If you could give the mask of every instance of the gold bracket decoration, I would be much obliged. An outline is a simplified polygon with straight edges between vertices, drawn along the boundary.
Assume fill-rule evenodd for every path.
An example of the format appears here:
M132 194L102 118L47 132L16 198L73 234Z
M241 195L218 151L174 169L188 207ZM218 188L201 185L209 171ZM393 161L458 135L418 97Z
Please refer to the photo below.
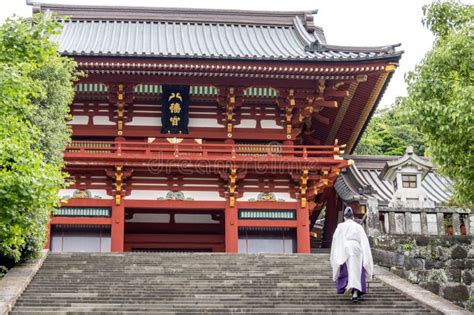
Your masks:
M366 82L368 78L368 76L363 74L360 74L356 76L356 82L359 83Z
M326 87L326 83L325 80L319 80L319 87L318 85L319 93L320 95L324 95Z
M123 175L124 177L123 171L123 167L121 166L116 166L115 169L115 203L116 205L120 205L121 203L121 194L123 190Z
M286 123L286 127L287 139L291 139L292 130L292 126L293 110L295 108L296 104L295 95L295 90L291 88L288 92L287 100L287 104L285 108Z
M124 87L123 83L118 85L117 98L117 114L118 118L117 125L117 133L119 136L123 135L123 127L124 123L123 121L124 117L125 105L125 94Z
M338 82L332 86L332 89L335 91L337 91L340 87L344 85L346 83L343 81L339 81L341 82Z
M246 171L239 171L235 165L231 165L228 171L226 170L219 171L220 178L226 182L226 187L220 195L224 197L229 200L229 207L235 207L235 205L237 198L241 197L241 193L237 192L237 182L243 179L246 175Z
M301 207L304 208L306 207L307 203L307 196L306 196L308 185L309 174L309 170L305 169L302 174L300 178L300 191Z
M345 144L341 145L338 145L338 139L335 139L334 144L334 151L333 156L335 160L343 160L343 159L340 155L345 153L345 151L340 149L342 149L346 147L346 145Z
M180 144L184 139L185 138L180 138L175 137L171 138L166 138L167 141L172 144Z
M398 63L390 63L385 66L385 71L388 72L394 72L398 66Z
M235 88L229 88L229 91L227 95L226 114L226 122L227 134L228 138L232 138L233 126L233 119L235 114L234 110L235 110L236 97L235 92Z
M114 197L115 201L115 205L120 206L122 197L128 194L124 186L124 180L132 175L133 170L124 170L124 167L121 165L117 165L112 169L106 170L106 175L113 180L112 187L107 190L109 195Z
M235 205L236 188L237 174L237 170L236 168L232 168L229 177L229 205L230 207L234 207Z

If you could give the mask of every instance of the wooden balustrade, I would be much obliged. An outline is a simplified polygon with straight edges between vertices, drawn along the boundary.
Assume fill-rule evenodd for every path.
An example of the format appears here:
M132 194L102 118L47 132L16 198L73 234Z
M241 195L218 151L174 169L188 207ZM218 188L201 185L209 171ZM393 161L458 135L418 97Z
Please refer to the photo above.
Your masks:
M89 165L104 165L105 161L112 165L118 161L125 162L141 161L142 165L151 161L157 161L162 164L184 161L190 162L186 167L195 167L197 163L210 162L218 162L224 164L237 163L236 167L245 167L253 163L252 167L260 167L264 164L275 169L284 168L294 170L308 169L312 170L321 169L330 170L346 168L349 162L340 158L339 153L341 146L335 145L307 145L243 144L207 144L185 143L176 144L166 143L85 141L73 141L65 150L64 157L67 163L71 165L79 161L84 165L84 160Z
M326 146L320 145L305 146L303 145L273 145L223 144L196 144L192 143L172 144L162 143L158 144L154 143L149 144L140 142L107 142L73 141L66 149L65 153L77 153L88 154L92 153L117 154L171 154L175 156L201 156L214 155L231 157L235 155L246 156L278 157L309 158L334 157L337 153L337 149L341 146L333 145Z

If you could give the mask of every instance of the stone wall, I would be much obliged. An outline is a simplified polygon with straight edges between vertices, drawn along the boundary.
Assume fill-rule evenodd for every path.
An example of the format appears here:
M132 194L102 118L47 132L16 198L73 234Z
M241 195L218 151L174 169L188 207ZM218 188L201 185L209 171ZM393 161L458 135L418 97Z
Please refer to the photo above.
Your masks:
M474 293L473 275L474 251L472 244L472 236L446 236L398 235L378 235L370 238L375 263L388 268L394 273L414 283L459 305L468 309L469 299L473 299Z

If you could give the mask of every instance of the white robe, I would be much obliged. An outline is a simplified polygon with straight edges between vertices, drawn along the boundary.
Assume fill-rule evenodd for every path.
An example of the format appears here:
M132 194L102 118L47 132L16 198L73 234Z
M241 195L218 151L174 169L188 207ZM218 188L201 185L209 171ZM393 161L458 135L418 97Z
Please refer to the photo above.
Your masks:
M348 274L348 283L346 287L348 289L353 289L362 290L361 285L361 280L362 266L365 270L367 279L370 280L373 274L373 261L370 247L368 239L362 226L353 220L350 219L338 225L334 234L332 242L330 260L333 272L333 280L336 281L339 275L340 266L346 263Z

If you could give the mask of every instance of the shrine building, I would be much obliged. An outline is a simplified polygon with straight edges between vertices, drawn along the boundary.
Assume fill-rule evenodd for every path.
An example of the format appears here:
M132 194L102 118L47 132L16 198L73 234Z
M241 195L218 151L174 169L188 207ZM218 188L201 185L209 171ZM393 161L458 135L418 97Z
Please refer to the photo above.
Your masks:
M122 252L127 251L179 251L310 253L310 226L324 207L326 215L325 239L330 237L343 202L333 187L341 171L352 163L341 156L352 153L396 68L402 53L395 45L375 47L347 47L328 44L314 12L293 11L289 12L76 6L35 3L33 12L54 13L63 18L63 31L52 39L59 44L59 53L74 59L85 74L75 85L75 97L71 107L72 142L63 155L72 185L60 191L62 205L51 218L48 246L52 251Z

